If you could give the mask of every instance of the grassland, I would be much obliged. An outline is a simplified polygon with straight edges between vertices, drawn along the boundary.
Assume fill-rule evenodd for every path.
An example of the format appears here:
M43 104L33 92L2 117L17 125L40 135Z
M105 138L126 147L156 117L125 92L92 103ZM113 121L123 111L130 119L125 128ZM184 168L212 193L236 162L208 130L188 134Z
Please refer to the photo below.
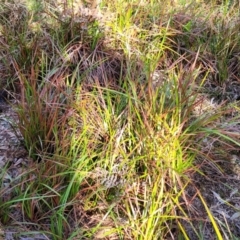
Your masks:
M8 173L9 163L0 171L0 221L4 227L17 225L21 227L23 234L33 235L37 233L45 234L46 239L137 239L141 240L174 239L240 239L239 212L239 175L240 117L239 113L240 87L240 5L238 0L213 1L162 1L158 0L66 1L39 1L30 0L26 1L0 1L0 74L1 88L12 104L19 118L16 128L21 132L22 142L31 160L21 174L11 181L11 188L4 185L4 176ZM14 212L20 209L21 220L16 220Z

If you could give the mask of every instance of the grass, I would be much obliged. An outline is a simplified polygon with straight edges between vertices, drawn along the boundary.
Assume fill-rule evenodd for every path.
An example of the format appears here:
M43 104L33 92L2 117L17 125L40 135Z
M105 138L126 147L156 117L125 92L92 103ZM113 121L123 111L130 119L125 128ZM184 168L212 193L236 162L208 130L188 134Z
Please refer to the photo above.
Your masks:
M62 1L62 5L49 0L39 3L33 0L24 5L13 1L0 5L0 34L2 45L0 49L2 70L1 75L2 86L18 101L15 106L19 121L18 126L31 160L31 165L11 182L11 187L4 187L4 175L9 173L7 165L0 171L1 194L0 203L0 220L5 226L15 222L13 211L18 211L22 217L19 225L26 229L24 234L41 233L51 239L205 239L206 235L200 223L208 222L208 228L213 229L216 239L233 239L237 233L230 229L226 220L223 227L206 200L206 193L194 183L194 174L208 177L201 167L207 165L221 173L221 164L216 160L223 149L237 150L240 144L238 131L239 115L238 96L232 99L231 88L226 87L239 81L239 69L236 62L239 58L239 47L238 1L208 2L200 1L184 2L167 1L164 5L157 1L102 1L93 5L76 1ZM199 201L200 207L196 210L190 206L195 201ZM198 219L198 211L205 212L204 219ZM225 120L230 114L234 115L226 125ZM193 189L193 197L188 196L189 189ZM209 149L211 141L215 151Z

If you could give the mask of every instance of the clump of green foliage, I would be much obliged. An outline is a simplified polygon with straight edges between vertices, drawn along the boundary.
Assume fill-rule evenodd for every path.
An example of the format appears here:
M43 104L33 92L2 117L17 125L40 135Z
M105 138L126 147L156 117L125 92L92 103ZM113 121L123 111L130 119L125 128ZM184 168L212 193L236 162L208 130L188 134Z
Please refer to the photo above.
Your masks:
M237 1L225 1L219 5L216 1L205 2L201 1L164 1L124 1L120 0L95 2L88 4L84 1L48 1L40 2L32 0L28 4L11 2L0 4L0 37L4 43L0 48L1 64L5 70L6 88L15 94L17 101L16 111L19 118L18 127L23 137L25 146L32 160L32 165L19 178L11 192L11 200L5 201L0 197L0 219L6 225L15 218L8 213L17 206L21 206L21 213L26 222L21 225L32 223L33 227L29 229L29 234L36 228L49 235L51 239L105 239L112 237L119 239L190 239L186 220L199 240L202 235L201 228L192 223L192 213L186 192L190 185L194 188L196 195L209 218L217 238L222 240L224 236L233 236L228 227L219 226L200 190L193 187L191 177L194 172L201 172L196 166L196 160L206 155L203 149L206 139L213 138L220 148L225 144L234 148L239 147L239 136L233 134L221 120L229 111L229 105L217 104L227 99L227 103L232 104L232 95L226 95L225 86L239 79L239 67L236 63L239 59L240 44ZM214 97L215 104L205 104L206 96ZM237 124L240 117L235 117L231 123L232 130ZM10 189L1 188L1 195ZM238 111L237 103L230 106Z

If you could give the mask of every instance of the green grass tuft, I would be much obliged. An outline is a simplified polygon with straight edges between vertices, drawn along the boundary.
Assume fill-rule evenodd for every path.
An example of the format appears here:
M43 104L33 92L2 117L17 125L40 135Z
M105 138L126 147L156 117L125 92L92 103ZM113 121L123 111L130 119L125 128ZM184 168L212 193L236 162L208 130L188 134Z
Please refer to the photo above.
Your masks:
M0 67L1 87L16 99L15 107L18 117L18 128L24 140L24 145L31 160L29 168L11 182L11 187L4 187L4 179L10 168L6 165L0 172L0 220L4 225L14 221L14 211L20 211L23 220L20 224L31 232L37 229L54 239L206 239L202 224L208 217L218 240L234 236L226 220L224 227L219 223L203 193L194 184L194 174L206 175L200 167L206 162L214 169L221 169L220 165L206 145L213 140L214 151L219 152L225 147L234 151L239 147L239 108L237 91L227 86L234 85L238 90L239 70L237 63L239 59L239 13L237 1L191 1L133 1L48 1L44 2L32 1L26 3L10 2L1 4L0 9ZM198 199L206 219L199 219L198 225L194 225L200 209L191 209L191 202ZM232 118L225 124L224 119L233 114ZM195 193L190 198L189 189Z

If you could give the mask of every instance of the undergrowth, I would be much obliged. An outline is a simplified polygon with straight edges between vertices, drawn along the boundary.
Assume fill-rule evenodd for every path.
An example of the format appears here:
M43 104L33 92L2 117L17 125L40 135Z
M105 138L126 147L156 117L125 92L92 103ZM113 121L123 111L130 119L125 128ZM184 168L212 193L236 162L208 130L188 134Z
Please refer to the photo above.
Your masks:
M3 177L8 171L7 165L1 171L0 221L6 225L14 222L14 209L20 209L22 220L20 224L27 229L23 234L32 234L37 231L52 239L206 239L203 230L192 222L199 216L191 209L187 192L190 187L195 193L191 201L198 199L217 239L233 239L235 232L220 226L202 193L193 183L191 177L195 172L204 175L196 163L204 156L214 168L217 164L214 157L206 154L206 142L213 138L218 150L227 146L232 150L239 149L239 135L236 131L239 120L238 94L230 92L229 85L233 86L239 82L239 1L193 1L189 3L185 1L124 1L119 0L83 2L79 1L31 1L26 4L12 1L0 3L0 42L1 86L17 103L15 107L19 120L18 127L32 163L13 181L11 189L4 187ZM235 114L229 126L224 123L224 116Z

